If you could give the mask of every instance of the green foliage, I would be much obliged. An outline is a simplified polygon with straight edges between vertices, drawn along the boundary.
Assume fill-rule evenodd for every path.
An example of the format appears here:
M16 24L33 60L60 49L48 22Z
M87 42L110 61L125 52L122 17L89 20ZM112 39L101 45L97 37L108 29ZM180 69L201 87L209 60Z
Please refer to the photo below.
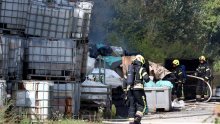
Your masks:
M216 119L215 117L215 122L213 123L217 124L220 124L220 118L218 116Z
M153 61L158 62L163 62L164 58L170 57L173 58L190 58L197 57L202 54L207 54L209 57L218 56L218 52L212 50L217 50L219 44L214 44L216 45L209 44L209 40L212 34L218 31L220 20L220 0L192 0L188 1L182 0L155 0L151 1L139 0L113 0L113 7L115 11L115 17L109 25L109 31L112 32L108 34L108 40L115 45L119 45L123 46L126 50L135 50L140 52L147 58Z
M215 72L220 72L220 59L219 59L215 61L214 64L213 68Z
M0 124L4 123L5 119L4 120L5 113L6 108L5 110L5 108L1 108L0 111Z
M14 108L10 111L7 111L8 107L12 104L11 103L7 105L4 105L6 106L0 108L0 124L18 124L16 123L23 124L30 124L31 122L30 118L29 118L25 112L21 113L19 113L19 116L16 110L16 108ZM66 119L61 119L60 121L46 120L45 119L45 123L50 124L101 124L101 122L90 122L82 120ZM40 122L34 122L37 123L42 123Z
M112 105L111 109L112 107L111 113L111 117L114 118L116 117L116 108L114 104L112 104Z
M55 121L49 121L48 124L100 124L102 123L96 122L91 122L80 120L71 120L65 119L67 120Z
M148 40L145 40L141 42L136 42L136 44L132 45L138 48L137 51L143 53L143 55L146 59L147 58L152 61L161 61L165 58L165 54L163 52L161 48L157 47L156 48L153 42L149 42Z
M8 102L7 104L0 108L0 124L13 124L17 123L24 124L29 124L31 122L29 118L28 119L27 114L23 113L19 113L19 115L16 108L12 108L11 110L8 108L11 108L13 104L12 101Z
M211 34L212 33L217 33L215 32L219 31L220 21L220 1L218 0L206 0L202 6L202 8L200 12L201 16L200 17L200 22L206 32Z

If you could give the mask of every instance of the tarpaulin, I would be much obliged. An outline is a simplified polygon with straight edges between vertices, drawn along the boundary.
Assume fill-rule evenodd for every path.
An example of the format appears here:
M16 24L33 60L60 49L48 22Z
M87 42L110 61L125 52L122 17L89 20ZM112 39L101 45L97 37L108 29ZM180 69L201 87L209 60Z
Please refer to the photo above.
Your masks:
M124 54L124 50L121 48L123 47L111 46L111 48L113 52L112 54L115 56L122 56Z
M89 56L92 58L97 58L97 57L99 54L98 50L96 46L97 45L90 45L89 48Z
M92 58L88 56L87 59L86 73L87 74L88 74L94 69L95 65L96 59Z
M115 88L119 86L122 86L122 81L120 76L114 71L109 69L105 69L105 84L108 85L113 86L111 87ZM99 70L102 74L104 73L104 69L102 67L101 70L98 68L94 68L92 72L90 72L92 73L88 75L88 78L91 79L95 77L96 79L100 78L98 77L99 75Z
M159 87L168 87L172 89L173 88L173 84L169 81L160 80L156 82L156 86Z
M108 46L104 46L106 47L102 47L98 49L99 54L103 56L107 56L112 55L112 49Z
M107 62L105 63L109 65L108 66L112 69L114 69L118 67L122 64L122 58L120 57L109 56L105 56L103 57L105 62Z
M156 87L156 84L152 81L150 80L149 82L145 83L144 82L144 87Z

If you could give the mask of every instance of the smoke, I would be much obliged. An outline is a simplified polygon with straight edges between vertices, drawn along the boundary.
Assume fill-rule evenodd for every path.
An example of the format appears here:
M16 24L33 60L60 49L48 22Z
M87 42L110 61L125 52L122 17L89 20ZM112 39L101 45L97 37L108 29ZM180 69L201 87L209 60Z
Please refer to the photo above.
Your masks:
M90 27L89 38L90 43L94 44L97 43L103 43L109 45L113 45L120 46L124 49L131 51L135 51L133 48L129 47L127 41L125 37L119 36L117 35L117 37L116 41L109 41L109 39L107 39L109 33L115 32L117 34L117 30L112 27L108 27L112 25L111 24L112 19L116 18L116 14L115 11L112 6L113 5L112 0L91 0L94 2L94 6L92 12ZM112 43L113 42L115 43ZM109 43L111 44L108 44Z
M98 43L107 41L106 40L106 39L108 32L108 25L109 21L111 21L114 16L114 11L111 7L111 0L93 0L94 4L94 6L92 12L90 27L89 37L89 41L93 43Z

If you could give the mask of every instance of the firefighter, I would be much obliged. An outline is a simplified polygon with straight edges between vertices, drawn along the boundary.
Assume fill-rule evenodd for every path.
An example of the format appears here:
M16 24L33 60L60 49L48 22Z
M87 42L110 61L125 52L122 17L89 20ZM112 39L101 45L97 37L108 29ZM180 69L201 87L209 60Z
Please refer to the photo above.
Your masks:
M196 71L195 75L202 78L206 81L209 82L211 77L211 71L209 66L207 62L206 63L206 59L205 56L200 56L199 59L200 63L196 70ZM204 98L206 98L204 99L208 98L207 91L207 87L205 83L201 80L198 80L196 88L196 97L197 101L199 101Z
M173 94L174 98L177 98L183 100L185 99L184 95L184 91L183 87L186 80L186 76L185 67L184 65L180 65L180 63L178 59L174 59L176 60L172 60L174 61L172 62L174 70L173 73L175 75L175 79L173 83L174 85Z
M127 84L129 107L128 113L129 119L129 124L140 124L141 120L146 109L146 98L144 90L144 84L143 80L148 83L149 79L146 69L142 66L146 63L142 55L137 55L135 59L129 67L127 78Z

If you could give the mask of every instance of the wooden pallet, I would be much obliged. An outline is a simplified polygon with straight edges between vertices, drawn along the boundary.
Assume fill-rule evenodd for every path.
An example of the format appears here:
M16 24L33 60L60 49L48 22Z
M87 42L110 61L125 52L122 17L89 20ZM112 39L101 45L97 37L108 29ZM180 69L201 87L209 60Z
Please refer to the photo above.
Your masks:
M6 29L1 29L0 27L0 33L5 34L15 35L19 35L23 36L24 34L24 32L18 30Z
M60 81L77 81L75 80L77 79L72 76L58 76L44 75L36 75L28 74L27 77L28 80L53 80L57 81L55 80Z
M6 34L17 35L24 35L24 29L18 29L16 28L12 25L8 24L0 23L0 33Z
M23 76L21 74L19 75L8 74L8 79L11 80L22 80Z

